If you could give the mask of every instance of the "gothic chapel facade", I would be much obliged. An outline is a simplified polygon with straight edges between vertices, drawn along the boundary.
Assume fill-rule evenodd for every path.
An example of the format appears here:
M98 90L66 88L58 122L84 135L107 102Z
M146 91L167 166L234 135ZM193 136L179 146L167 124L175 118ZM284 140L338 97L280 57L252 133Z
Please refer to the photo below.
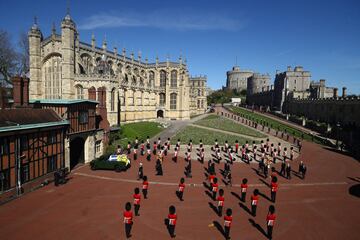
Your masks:
M98 91L106 89L106 98L107 118L111 125L116 125L121 123L156 119L158 117L163 117L167 119L189 119L190 115L204 113L207 107L206 98L206 78L203 78L203 84L196 84L197 89L200 85L203 89L199 94L192 94L194 85L188 71L186 63L180 57L178 62L165 61L160 63L157 57L155 63L148 63L147 58L143 62L140 52L136 60L133 53L128 57L124 48L120 55L115 47L113 51L108 51L106 41L103 41L101 48L97 47L94 36L92 36L91 45L80 41L76 25L68 13L61 23L61 35L57 34L54 26L50 37L44 38L36 22L28 33L29 41L30 69L30 99L83 99L98 100Z

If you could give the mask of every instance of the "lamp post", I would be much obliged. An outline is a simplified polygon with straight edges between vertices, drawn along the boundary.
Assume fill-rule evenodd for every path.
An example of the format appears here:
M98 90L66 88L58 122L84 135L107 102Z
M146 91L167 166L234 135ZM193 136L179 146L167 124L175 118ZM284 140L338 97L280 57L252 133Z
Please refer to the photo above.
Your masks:
M336 146L338 150L339 144L339 137L340 133L339 135L340 129L340 125L339 121L336 125L336 136L337 134L336 139Z

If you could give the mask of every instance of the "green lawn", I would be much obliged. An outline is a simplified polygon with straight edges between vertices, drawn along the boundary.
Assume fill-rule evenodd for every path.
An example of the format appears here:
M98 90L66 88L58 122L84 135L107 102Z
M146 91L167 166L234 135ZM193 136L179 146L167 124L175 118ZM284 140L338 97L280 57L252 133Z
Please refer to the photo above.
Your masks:
M175 136L171 138L171 142L172 144L176 144L176 143L179 138L182 144L187 144L191 138L193 144L199 144L200 140L206 145L213 145L215 140L216 139L217 139L219 144L224 144L226 140L231 144L235 144L235 140L239 140L239 144L245 144L246 141L249 141L251 144L253 140L229 134L222 133L205 129L200 128L192 126L188 126L184 128L185 129L179 131Z
M120 138L112 142L112 144L108 147L107 152L114 152L118 144L124 147L127 145L128 141L133 142L137 136L140 142L142 141L140 140L146 140L147 136L152 137L156 135L161 132L164 128L158 123L154 122L139 122L135 123L131 123L122 125L120 133L113 133L111 137L112 138L116 137Z
M215 115L211 115L207 117L197 121L193 124L197 125L213 128L231 132L242 134L254 137L259 137L264 138L268 136L243 125L237 123L233 121L226 118Z
M229 110L242 117L258 123L264 125L262 124L267 123L270 128L276 129L280 131L285 131L291 135L292 135L299 138L303 135L304 139L309 141L313 141L317 143L323 144L323 143L320 138L314 137L313 139L311 135L296 128L292 127L288 125L271 118L265 116L245 109L237 107L228 107Z

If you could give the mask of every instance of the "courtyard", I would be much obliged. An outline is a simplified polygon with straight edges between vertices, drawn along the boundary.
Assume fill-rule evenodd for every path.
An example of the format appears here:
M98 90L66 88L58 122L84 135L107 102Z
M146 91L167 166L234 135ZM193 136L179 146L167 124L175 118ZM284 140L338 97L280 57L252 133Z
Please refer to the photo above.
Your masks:
M182 138L180 157L176 163L172 160L173 146L163 162L164 176L155 176L155 156L148 162L143 155L133 162L129 171L118 173L111 171L91 171L89 165L81 165L71 172L68 183L59 187L48 185L24 196L0 206L0 235L6 239L23 239L29 237L36 239L125 239L123 220L123 210L126 202L132 202L132 195L135 187L141 187L141 181L136 180L139 163L143 163L144 174L148 176L150 185L148 199L141 199L140 216L134 218L134 222L131 239L170 239L164 222L170 205L176 206L178 218L176 230L176 239L225 239L222 234L223 218L219 217L213 207L217 202L212 200L206 193L206 174L207 162L212 154L210 147L216 139L209 139L222 134L233 137L229 143L242 136L250 141L271 138L271 142L282 142L290 147L292 144L244 126L241 135L231 130L234 123L211 115L199 117L180 126L176 133L171 132L171 126L153 138L161 136L163 140L172 134L173 139L187 131L194 134L206 142L205 164L196 160L197 141L195 138L192 154L192 178L185 178L186 186L183 203L178 199L175 193L178 187L179 179L184 176L184 170L186 163L182 157L189 139ZM279 190L275 205L277 217L273 235L273 239L358 239L358 228L360 203L359 198L349 189L359 184L360 167L357 161L350 157L314 143L304 142L301 152L291 163L293 172L291 180L279 176ZM224 161L215 165L221 188L225 190L225 208L233 208L233 222L231 230L231 239L266 239L266 221L267 209L271 205L269 184L270 178L265 178L255 173L258 166L256 161L247 164L238 159L232 166L233 186L225 186L219 169L223 169ZM250 214L250 195L256 187L261 193L256 218ZM240 183L243 178L247 178L249 187L246 202L239 201ZM296 174L299 161L304 161L308 169L306 178L302 179ZM224 121L226 125L219 127L216 121ZM280 172L280 161L273 165ZM210 120L213 127L206 125Z

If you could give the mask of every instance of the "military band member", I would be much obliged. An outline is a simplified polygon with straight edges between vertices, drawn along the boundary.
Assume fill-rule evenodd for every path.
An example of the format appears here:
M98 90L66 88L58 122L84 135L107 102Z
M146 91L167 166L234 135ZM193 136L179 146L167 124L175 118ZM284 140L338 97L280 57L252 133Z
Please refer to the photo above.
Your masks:
M157 143L157 149L160 150L161 148L161 139L159 136Z
M271 185L270 184L271 190L271 201L275 203L276 199L276 195L278 190L278 185L277 180L278 180L276 176L272 178Z
M235 142L235 151L237 155L239 148L239 144L237 139Z
M142 191L144 198L145 199L147 199L147 195L148 191L149 183L147 179L147 176L143 176Z
M138 149L139 141L137 136L134 143L134 148Z
M175 162L177 162L178 156L178 149L176 146L175 149L173 160Z
M135 188L133 196L134 200L134 206L135 216L140 216L139 212L140 206L141 197L139 188Z
M280 174L281 176L285 176L286 167L286 163L285 160L282 160Z
M176 237L175 232L175 228L177 219L176 208L174 206L170 206L169 208L168 221L168 228L171 238L175 238Z
M276 219L275 211L275 207L272 205L270 206L269 207L269 211L266 218L267 226L267 233L269 240L273 239L272 238L273 227Z
M131 203L129 202L128 201L125 205L125 211L123 212L124 222L126 238L130 238L131 236L131 230L133 223L133 214L131 210Z
M246 195L248 186L247 183L248 182L247 178L245 178L242 180L241 189L241 201L245 202L246 200Z
M218 179L216 177L213 179L213 183L211 185L212 194L213 200L216 200L217 190L218 192Z
M217 199L218 203L218 214L221 218L222 214L224 203L225 198L224 197L224 190L222 189L219 190L219 195Z
M181 177L178 190L178 194L180 201L184 201L183 199L183 195L185 187L185 183L184 185L185 180L186 179L182 178Z
M192 151L193 145L192 140L191 138L189 142L190 144L190 151Z
M283 153L283 160L286 161L287 155L287 149L285 146Z
M150 138L151 137L147 136L146 144L149 145L150 145Z
M256 189L253 191L253 195L251 197L251 206L252 214L255 218L256 215L256 212L259 199L259 191L260 190Z
M146 156L147 161L150 161L151 159L151 152L150 145L147 145L147 158Z
M230 238L230 230L233 218L232 217L232 211L229 207L226 212L226 215L224 217L224 231L226 240L229 240Z
M204 163L205 153L204 154L204 149L201 149L200 155L200 159L202 163Z
M134 148L133 151L133 159L136 160L137 160L137 148Z
M144 140L141 141L140 149L141 153L140 152L141 156L144 156L145 152L145 147Z
M290 160L293 160L294 156L294 150L292 146L290 149Z

